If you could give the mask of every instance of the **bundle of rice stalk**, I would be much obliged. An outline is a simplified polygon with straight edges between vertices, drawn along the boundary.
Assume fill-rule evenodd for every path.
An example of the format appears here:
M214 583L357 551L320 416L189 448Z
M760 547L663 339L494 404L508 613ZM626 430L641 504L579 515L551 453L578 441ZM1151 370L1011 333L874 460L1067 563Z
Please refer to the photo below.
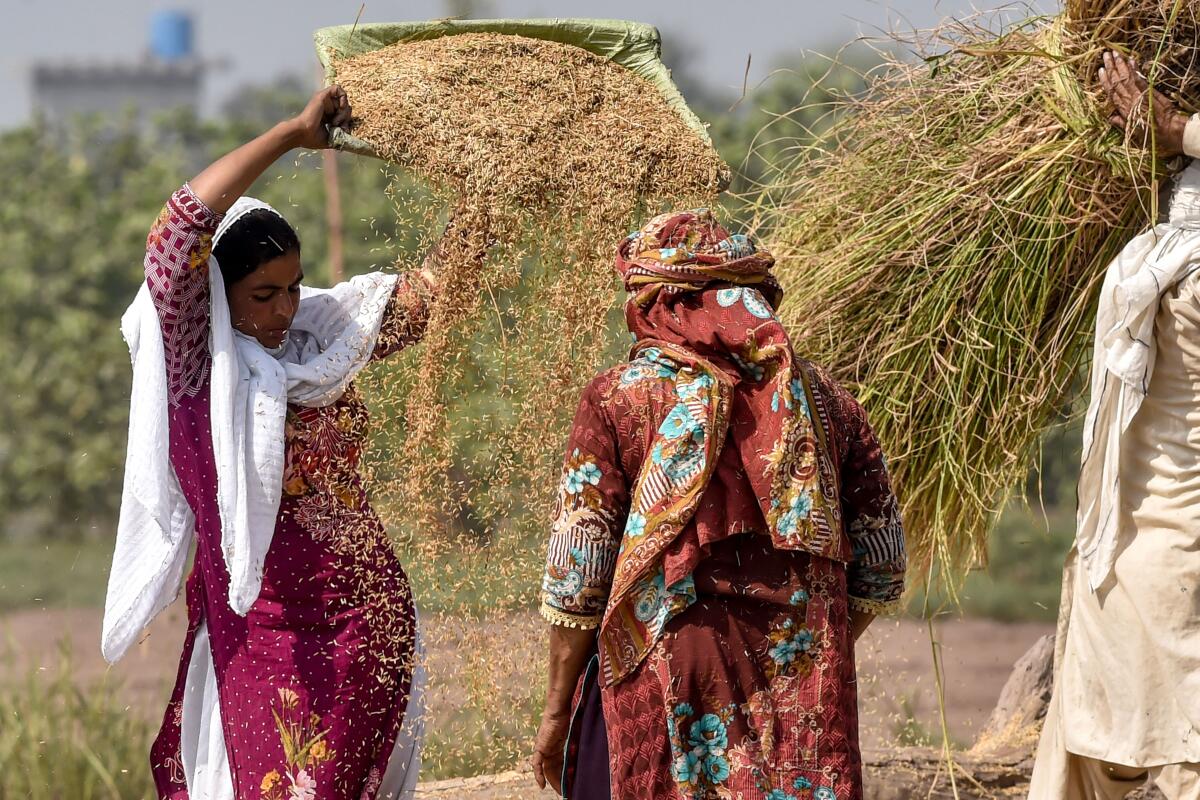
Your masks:
M1136 56L1149 79L1191 111L1200 103L1196 4L1173 0L1073 0L1057 19L1037 18L993 32L977 24L954 23L919 39L920 62L890 60L863 96L844 100L822 141L800 153L758 200L759 224L767 227L789 298L783 310L802 350L856 389L883 441L902 497L911 557L925 579L938 573L952 590L967 568L986 563L987 534L998 510L1034 464L1041 436L1065 406L1091 346L1096 297L1105 268L1130 237L1155 217L1159 183L1174 168L1112 130L1095 81L1103 49L1113 47Z

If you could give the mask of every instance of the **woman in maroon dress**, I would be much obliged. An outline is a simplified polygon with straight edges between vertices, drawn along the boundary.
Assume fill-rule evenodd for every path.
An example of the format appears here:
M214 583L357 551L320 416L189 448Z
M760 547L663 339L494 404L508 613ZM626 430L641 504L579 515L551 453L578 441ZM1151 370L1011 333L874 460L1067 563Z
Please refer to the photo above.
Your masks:
M317 94L302 113L220 159L175 193L148 234L145 285L123 323L136 364L126 488L106 611L103 650L110 660L118 659L152 617L176 595L189 547L195 541L195 566L187 582L188 629L174 691L150 757L159 797L177 799L369 800L399 796L416 781L419 714L410 712L417 627L409 584L382 525L370 507L357 467L367 434L368 414L351 381L359 369L420 339L434 282L429 269L401 276L371 273L326 291L303 290L299 237L275 210L241 196L268 166L294 147L328 147L327 131L351 119L345 94L335 86Z
M558 513L550 537L541 611L552 624L549 691L534 756L535 777L576 798L638 799L857 800L861 795L853 642L875 616L898 606L905 567L903 533L881 450L858 403L820 368L796 356L787 333L774 314L783 294L769 272L774 260L743 235L731 235L703 209L659 216L619 245L618 267L629 293L625 317L636 342L629 361L597 376L584 391L569 439Z

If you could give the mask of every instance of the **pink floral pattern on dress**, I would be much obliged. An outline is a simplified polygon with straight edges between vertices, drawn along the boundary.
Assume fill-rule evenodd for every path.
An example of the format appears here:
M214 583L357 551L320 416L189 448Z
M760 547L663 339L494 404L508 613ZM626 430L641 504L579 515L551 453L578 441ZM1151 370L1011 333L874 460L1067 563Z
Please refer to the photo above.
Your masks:
M278 689L278 706L272 708L272 714L278 731L286 762L284 768L272 770L265 775L260 784L261 800L316 800L318 785L310 770L334 758L335 754L324 741L329 728L322 728L320 716L305 711L296 692L287 687Z

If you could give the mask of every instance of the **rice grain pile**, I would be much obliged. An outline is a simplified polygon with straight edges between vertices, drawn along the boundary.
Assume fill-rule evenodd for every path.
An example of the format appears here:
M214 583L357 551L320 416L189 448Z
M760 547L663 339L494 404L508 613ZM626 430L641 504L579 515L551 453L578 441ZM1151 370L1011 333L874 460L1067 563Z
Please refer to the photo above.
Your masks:
M530 673L528 649L496 642L496 631L519 623L535 605L567 431L581 389L596 371L621 355L628 341L618 330L621 295L612 265L616 244L645 217L668 207L710 205L727 178L727 168L713 149L668 104L656 87L626 69L577 47L510 35L472 33L401 44L335 62L336 79L346 90L355 113L352 132L401 169L391 189L399 220L418 218L430 248L436 249L441 283L422 344L372 370L359 384L376 420L371 452L367 456L373 503L401 544L418 602L429 614L424 625L427 642L461 654L457 662L431 676L431 686L454 686L453 714L432 721L426 775L434 777L506 768L526 752L537 720L543 684L511 686L511 676ZM422 253L401 254L399 268L417 267Z
M986 562L986 539L995 513L1035 463L1040 436L1067 405L1090 348L1097 292L1108 262L1155 214L1159 183L1169 168L1112 130L1096 93L1101 51L1113 45L1138 56L1144 72L1191 111L1199 98L1197 3L1074 1L1060 18L1031 20L997 34L962 22L914 44L924 61L890 62L865 95L845 100L825 138L803 152L759 201L759 224L767 227L789 298L783 313L807 355L828 365L859 394L884 442L900 489L913 564L926 579L938 573L952 589L968 567Z

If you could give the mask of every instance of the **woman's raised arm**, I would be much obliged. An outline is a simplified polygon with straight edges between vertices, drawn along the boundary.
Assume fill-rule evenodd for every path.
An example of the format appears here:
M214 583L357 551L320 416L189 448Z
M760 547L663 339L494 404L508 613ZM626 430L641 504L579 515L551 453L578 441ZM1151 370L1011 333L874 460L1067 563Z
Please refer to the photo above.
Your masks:
M329 129L335 127L345 128L351 120L351 110L347 96L341 87L334 85L315 93L302 112L293 118L279 123L263 134L219 159L200 173L189 184L196 197L215 213L225 213L273 162L294 148L323 149L329 147Z

